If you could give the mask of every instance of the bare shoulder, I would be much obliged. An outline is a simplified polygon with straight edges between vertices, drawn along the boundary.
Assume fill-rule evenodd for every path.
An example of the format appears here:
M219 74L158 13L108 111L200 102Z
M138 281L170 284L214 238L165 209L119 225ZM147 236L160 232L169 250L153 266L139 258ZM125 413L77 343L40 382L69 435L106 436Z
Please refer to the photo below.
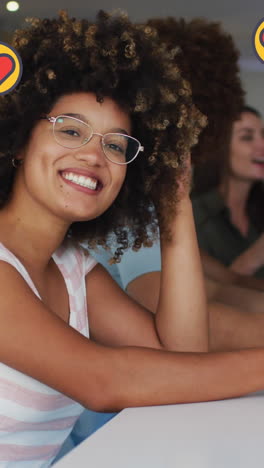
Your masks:
M12 303L12 301L16 302L18 299L18 291L27 295L29 289L23 277L12 264L6 261L1 259L0 262L0 292L1 296L0 309L0 314L4 307L6 303ZM20 298L21 301L21 295Z

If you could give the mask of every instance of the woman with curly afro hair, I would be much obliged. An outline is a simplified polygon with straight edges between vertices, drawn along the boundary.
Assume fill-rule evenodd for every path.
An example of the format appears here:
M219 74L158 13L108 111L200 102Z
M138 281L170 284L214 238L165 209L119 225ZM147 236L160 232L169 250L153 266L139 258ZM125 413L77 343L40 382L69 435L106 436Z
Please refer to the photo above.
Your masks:
M1 128L1 162L0 259L1 317L0 340L1 372L0 398L1 412L0 460L2 464L36 463L40 466L49 466L84 407L107 411L118 410L125 407L207 400L237 396L263 388L263 349L217 355L208 353L208 327L202 276L189 196L190 149L206 121L192 103L190 86L181 76L172 51L168 51L143 29L132 25L125 16L100 13L94 24L69 18L64 12L56 20L31 20L31 28L15 33L14 45L23 60L24 74L19 85L10 95L0 96ZM80 241L87 240L91 246L105 243L108 232L113 231L120 246L116 259L129 243L139 247L156 235L157 223L150 207L154 202L162 231L163 276L158 310L155 316L132 301L118 288L109 276L80 246ZM126 221L133 227L130 239L123 227Z

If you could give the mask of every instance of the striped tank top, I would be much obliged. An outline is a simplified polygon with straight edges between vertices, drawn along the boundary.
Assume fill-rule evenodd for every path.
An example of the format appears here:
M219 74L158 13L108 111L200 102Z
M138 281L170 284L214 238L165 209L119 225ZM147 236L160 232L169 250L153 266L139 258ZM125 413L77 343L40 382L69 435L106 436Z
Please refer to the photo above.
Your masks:
M80 404L55 390L28 376L0 362L0 468L46 468L51 464L64 441L71 431L74 424L84 409ZM53 258L64 278L69 296L70 314L69 325L88 338L89 333L86 298L85 276L94 266L96 262L92 257L85 254L83 250L72 247L61 247L54 253ZM20 273L36 295L40 297L27 271L18 259L6 248L0 242L0 259L12 265Z

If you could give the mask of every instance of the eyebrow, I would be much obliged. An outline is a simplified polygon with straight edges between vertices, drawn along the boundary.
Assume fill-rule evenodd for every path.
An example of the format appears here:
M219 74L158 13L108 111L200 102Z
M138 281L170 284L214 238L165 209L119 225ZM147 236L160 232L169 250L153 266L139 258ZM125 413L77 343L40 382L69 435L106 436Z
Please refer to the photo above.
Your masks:
M62 115L73 117L78 119L88 124L89 123L84 115L80 114L72 113L65 113ZM125 129L121 128L112 128L110 132L106 132L108 133L112 133L112 132L116 133L120 133L124 134L129 135L128 133Z
M255 130L255 129L248 127L245 127L241 128L237 130L239 134L239 132L241 132L245 131L250 132L254 132Z

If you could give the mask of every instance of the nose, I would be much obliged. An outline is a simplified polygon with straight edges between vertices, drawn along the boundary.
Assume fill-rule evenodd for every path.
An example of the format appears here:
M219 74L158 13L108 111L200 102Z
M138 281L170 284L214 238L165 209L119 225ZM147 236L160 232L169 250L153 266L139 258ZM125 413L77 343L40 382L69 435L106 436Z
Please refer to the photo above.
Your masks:
M91 166L104 166L106 163L106 159L102 148L101 139L101 135L93 134L92 138L86 143L82 147L76 148L75 152L75 156L77 160L84 161Z

